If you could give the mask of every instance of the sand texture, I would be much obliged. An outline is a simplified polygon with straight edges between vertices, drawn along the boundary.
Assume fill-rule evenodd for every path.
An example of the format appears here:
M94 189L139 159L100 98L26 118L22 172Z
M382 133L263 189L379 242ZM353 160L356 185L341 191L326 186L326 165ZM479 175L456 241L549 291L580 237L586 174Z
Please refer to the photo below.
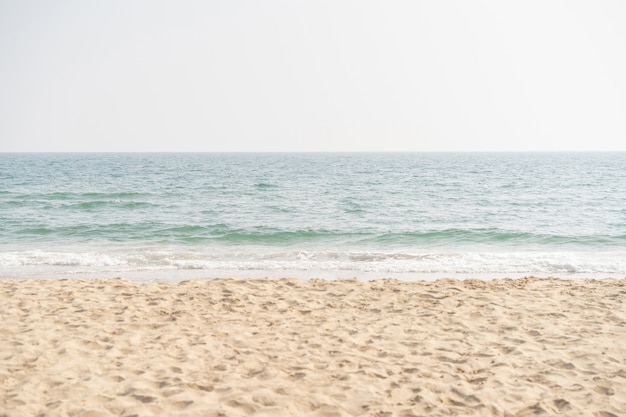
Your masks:
M124 280L0 280L0 416L382 416L463 415L492 416L579 415L599 417L626 416L626 279L570 280L525 278L520 280L408 282L395 281L249 280L226 279L175 283L135 283Z

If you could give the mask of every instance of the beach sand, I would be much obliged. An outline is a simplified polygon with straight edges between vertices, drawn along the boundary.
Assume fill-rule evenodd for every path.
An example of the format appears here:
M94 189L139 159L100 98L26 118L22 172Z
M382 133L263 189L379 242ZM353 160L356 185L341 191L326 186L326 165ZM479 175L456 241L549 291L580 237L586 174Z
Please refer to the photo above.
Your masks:
M249 280L227 279L170 283L137 283L121 279L93 280L0 280L0 416L354 416L382 416L463 415L491 416L578 415L599 417L626 416L626 279L574 280L524 278L516 280L442 280L427 282L337 280Z

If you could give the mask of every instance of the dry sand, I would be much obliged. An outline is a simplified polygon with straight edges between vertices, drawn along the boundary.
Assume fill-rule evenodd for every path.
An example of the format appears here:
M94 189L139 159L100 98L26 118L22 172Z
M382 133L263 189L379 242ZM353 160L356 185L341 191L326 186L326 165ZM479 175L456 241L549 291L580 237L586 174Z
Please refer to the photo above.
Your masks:
M144 284L121 280L0 280L0 416L249 416L406 416L439 415L520 416L545 415L626 416L626 280L568 280L527 278L518 280L409 282L381 281L218 280Z

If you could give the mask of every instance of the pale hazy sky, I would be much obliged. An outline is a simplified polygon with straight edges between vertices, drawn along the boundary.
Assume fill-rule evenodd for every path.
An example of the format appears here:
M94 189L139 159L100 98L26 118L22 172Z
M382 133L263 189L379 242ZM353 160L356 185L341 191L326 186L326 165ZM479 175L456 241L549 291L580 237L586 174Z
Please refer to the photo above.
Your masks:
M0 5L0 151L377 151L626 150L626 0L455 1L333 0L245 1L241 0L169 1L60 1L1 0Z

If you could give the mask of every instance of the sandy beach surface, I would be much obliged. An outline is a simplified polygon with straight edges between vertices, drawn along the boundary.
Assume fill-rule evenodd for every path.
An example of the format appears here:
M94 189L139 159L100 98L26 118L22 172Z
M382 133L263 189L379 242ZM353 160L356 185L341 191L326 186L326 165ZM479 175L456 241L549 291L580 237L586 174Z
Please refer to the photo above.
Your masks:
M574 280L524 278L516 280L440 280L432 282L272 279L260 280L226 279L169 283L136 283L122 279L92 280L0 280L0 416L398 416L447 415L512 416L554 415L607 417L626 416L626 279Z

